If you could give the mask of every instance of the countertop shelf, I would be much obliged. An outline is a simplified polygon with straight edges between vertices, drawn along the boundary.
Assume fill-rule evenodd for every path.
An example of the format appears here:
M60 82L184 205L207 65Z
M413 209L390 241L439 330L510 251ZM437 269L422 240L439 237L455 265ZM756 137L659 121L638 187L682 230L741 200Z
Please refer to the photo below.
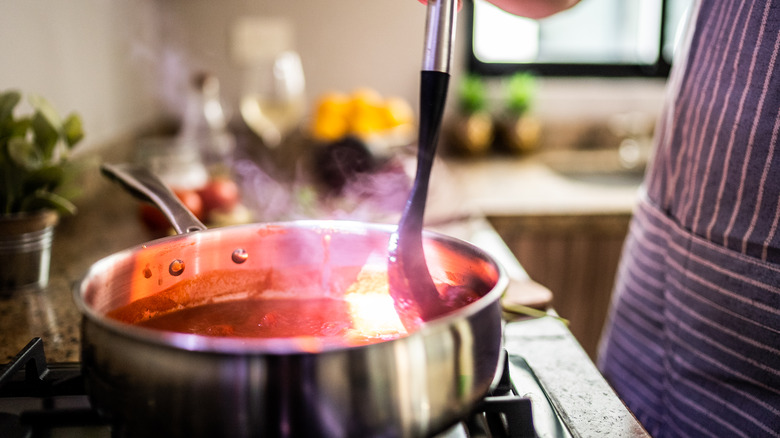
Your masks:
M474 159L445 159L447 171L457 180L465 199L469 200L473 208L488 216L619 214L630 214L635 205L641 181L641 171L622 171L612 166L605 168L596 167L594 163L586 166L585 161L597 159L602 154L595 152L575 155L574 161L581 156L590 157L584 160L580 172L575 172L556 165L558 153L540 153L535 155L518 157L492 156Z

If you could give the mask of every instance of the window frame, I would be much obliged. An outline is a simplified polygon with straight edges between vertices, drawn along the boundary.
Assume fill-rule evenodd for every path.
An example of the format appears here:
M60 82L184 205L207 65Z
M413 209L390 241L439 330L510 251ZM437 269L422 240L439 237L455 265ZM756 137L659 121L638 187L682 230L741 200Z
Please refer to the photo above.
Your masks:
M467 0L463 2L462 13L466 18L469 41L466 45L467 53L467 69L469 73L485 76L506 76L520 72L527 72L538 76L561 77L648 77L663 78L668 77L672 64L666 60L663 54L663 50L666 40L668 0L661 0L661 11L660 36L658 42L658 60L653 64L619 64L597 63L486 63L479 60L474 53L474 7L473 0Z

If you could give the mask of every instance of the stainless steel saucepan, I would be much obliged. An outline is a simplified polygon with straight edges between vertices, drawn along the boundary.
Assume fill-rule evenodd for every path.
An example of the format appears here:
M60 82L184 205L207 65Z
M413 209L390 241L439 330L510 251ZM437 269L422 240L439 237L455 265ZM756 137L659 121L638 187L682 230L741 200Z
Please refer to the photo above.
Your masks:
M342 298L361 272L386 270L388 240L396 227L344 221L309 221L244 225L206 230L183 214L175 225L183 234L160 239L113 254L93 264L75 290L75 300L82 313L82 361L88 392L95 407L111 419L116 436L217 437L293 436L422 437L441 432L469 413L490 388L500 362L502 321L499 299L508 282L504 271L488 254L464 241L425 231L424 246L431 274L438 284L469 287L480 298L394 339L363 345L350 345L331 338L301 337L275 338L249 338L182 333L150 329L107 316L121 307L138 313L140 318L214 301L246 298L273 299L281 294L303 301L319 297ZM109 173L131 174L139 169L107 167ZM155 201L169 203L174 197L164 191Z

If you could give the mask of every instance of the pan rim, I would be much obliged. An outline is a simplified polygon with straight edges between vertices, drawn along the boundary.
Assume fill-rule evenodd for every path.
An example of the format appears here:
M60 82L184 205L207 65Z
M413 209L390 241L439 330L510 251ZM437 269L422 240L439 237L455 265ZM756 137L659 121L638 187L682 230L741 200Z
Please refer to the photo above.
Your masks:
M489 291L478 300L423 324L412 333L389 340L361 345L347 345L336 340L320 339L314 344L307 338L256 338L218 337L158 330L121 322L102 315L85 302L84 295L90 279L102 267L145 247L192 239L192 235L240 229L256 229L272 227L341 230L365 229L390 234L396 230L397 225L341 220L311 220L301 220L245 224L199 231L160 238L124 249L100 259L93 263L73 287L73 298L82 317L82 337L84 324L88 321L116 334L161 347L212 354L246 355L251 354L274 355L304 355L364 349L384 345L390 346L413 337L428 336L432 333L447 330L454 322L472 317L491 306L500 306L500 299L509 283L505 269L496 259L483 249L465 240L427 229L423 231L424 238L466 249L483 260L489 262L496 271L496 281Z

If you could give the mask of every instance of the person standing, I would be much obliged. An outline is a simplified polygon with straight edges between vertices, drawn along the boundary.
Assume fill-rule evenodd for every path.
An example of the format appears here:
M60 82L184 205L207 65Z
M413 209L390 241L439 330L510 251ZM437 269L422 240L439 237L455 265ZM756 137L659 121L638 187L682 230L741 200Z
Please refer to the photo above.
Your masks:
M646 175L644 188L626 240L598 362L603 374L650 433L655 437L702 436L755 437L780 435L780 229L780 148L780 0L697 0L694 4L682 56L676 57L669 83L665 109L656 127L655 158Z
M694 0L683 45L678 50L668 83L666 104L656 126L654 158L647 171L623 251L597 366L630 409L653 437L691 437L708 436L745 437L780 436L780 148L780 0ZM570 6L577 1L511 0L488 0L511 13L539 18Z

